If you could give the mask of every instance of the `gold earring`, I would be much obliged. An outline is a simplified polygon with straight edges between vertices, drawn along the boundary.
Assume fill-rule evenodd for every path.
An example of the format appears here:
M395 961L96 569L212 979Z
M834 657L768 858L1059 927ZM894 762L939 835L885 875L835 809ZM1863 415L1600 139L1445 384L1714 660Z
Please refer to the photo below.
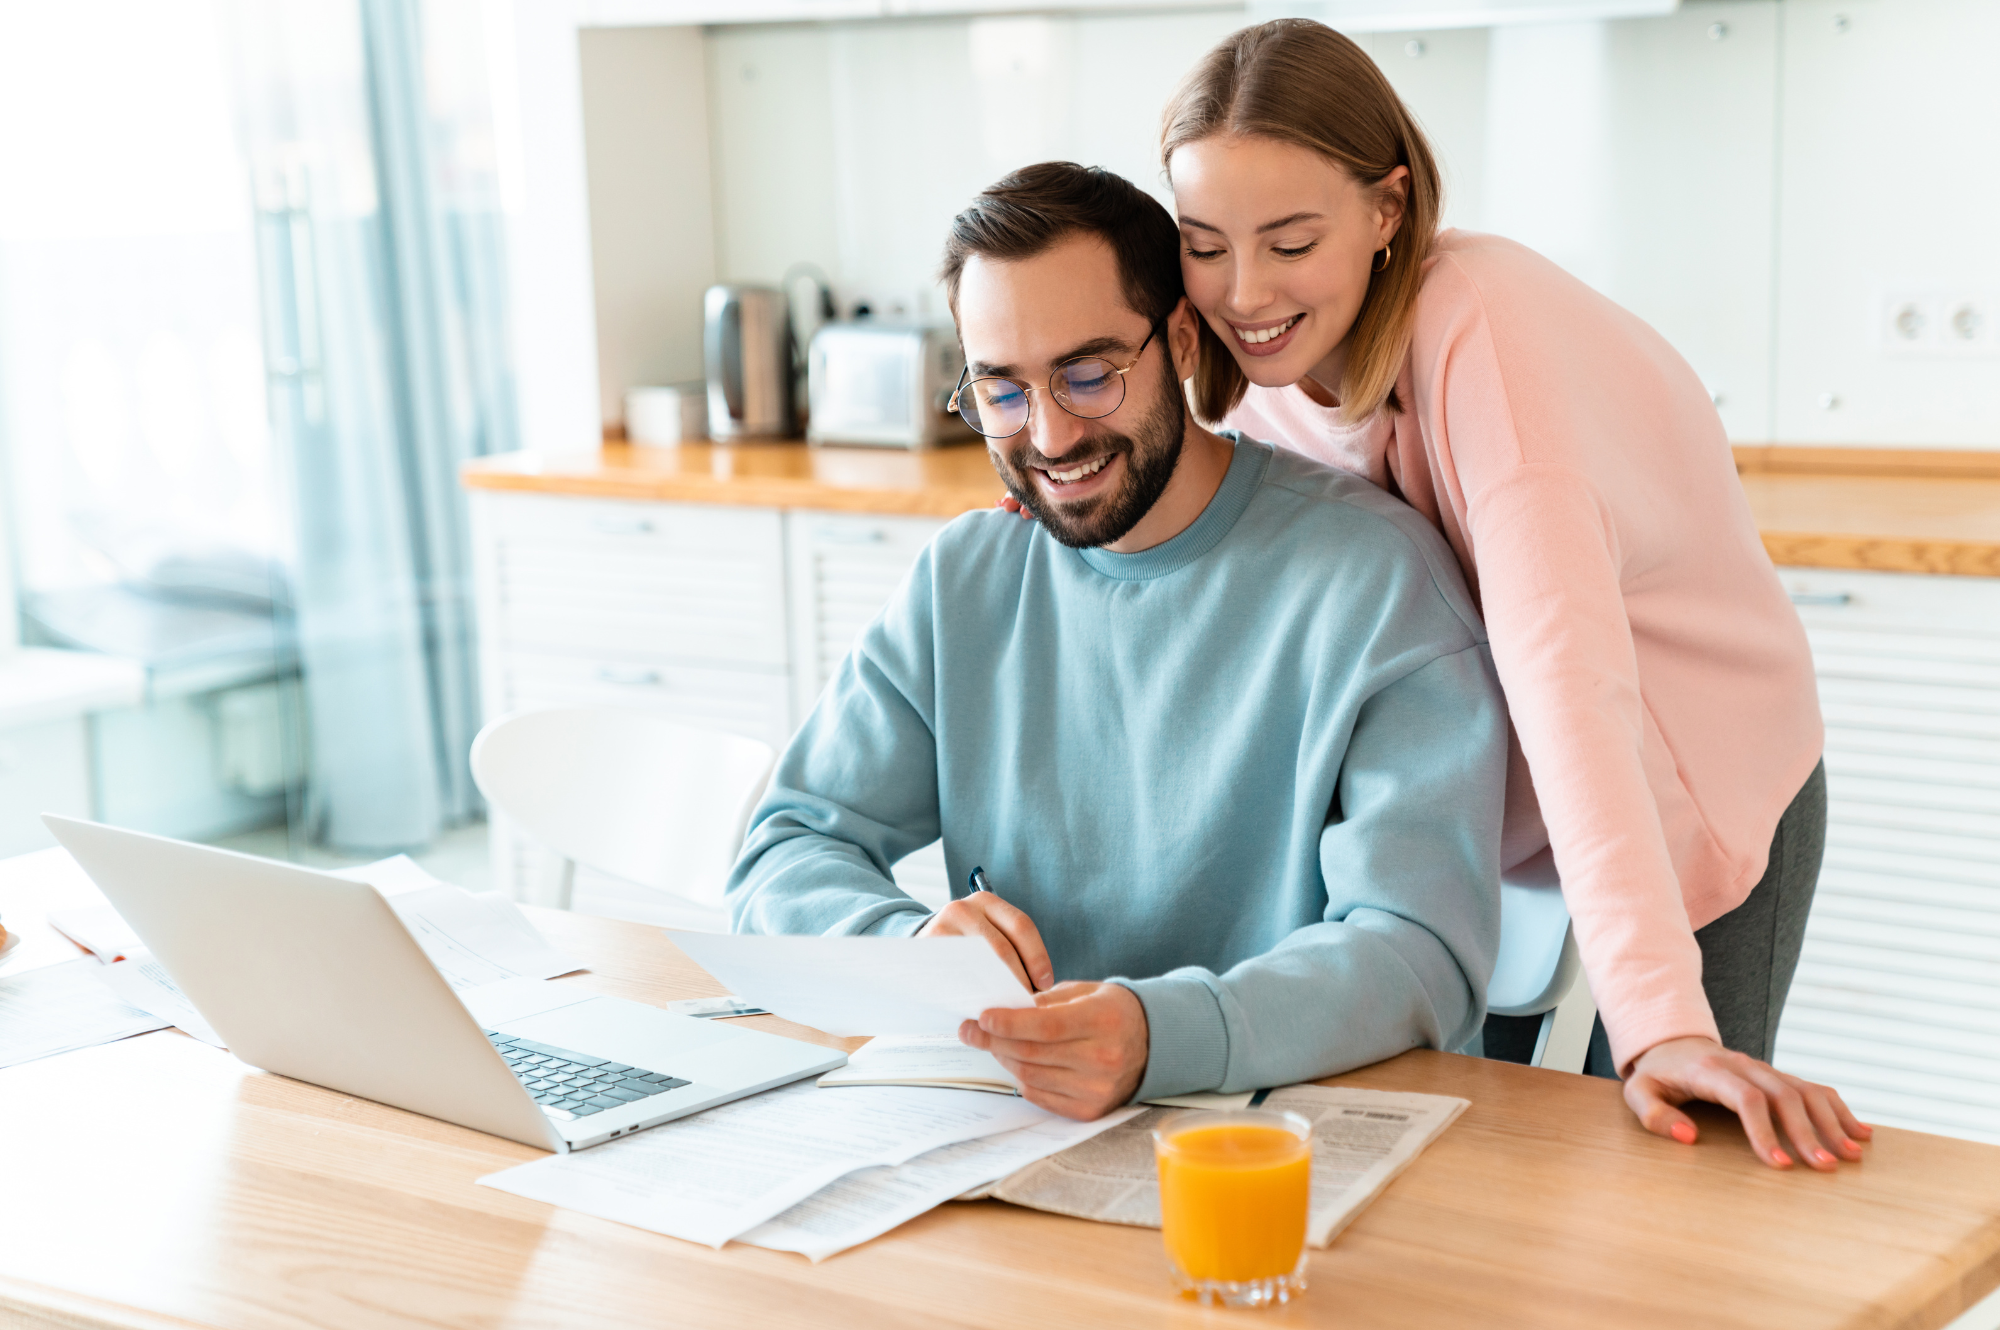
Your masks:
M1381 252L1380 261L1373 265L1372 270L1378 273L1384 271L1389 264L1391 257L1391 247L1385 244Z

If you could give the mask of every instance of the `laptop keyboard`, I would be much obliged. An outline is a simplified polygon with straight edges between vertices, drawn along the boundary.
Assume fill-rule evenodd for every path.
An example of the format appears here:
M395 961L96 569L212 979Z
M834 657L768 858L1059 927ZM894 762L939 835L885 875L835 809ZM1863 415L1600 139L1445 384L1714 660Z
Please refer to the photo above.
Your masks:
M690 1081L487 1030L483 1031L547 1116L562 1120L573 1120L632 1103L688 1085Z

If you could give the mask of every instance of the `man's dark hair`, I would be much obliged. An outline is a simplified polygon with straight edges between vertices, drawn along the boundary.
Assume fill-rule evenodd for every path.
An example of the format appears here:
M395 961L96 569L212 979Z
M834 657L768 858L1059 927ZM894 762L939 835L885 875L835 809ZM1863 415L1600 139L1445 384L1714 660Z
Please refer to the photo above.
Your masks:
M1066 162L1044 162L1013 171L982 192L952 223L940 272L954 317L961 275L966 261L974 255L1007 262L1036 256L1076 233L1095 235L1107 243L1116 256L1124 297L1133 311L1154 322L1170 313L1183 295L1178 225L1159 202L1113 171Z

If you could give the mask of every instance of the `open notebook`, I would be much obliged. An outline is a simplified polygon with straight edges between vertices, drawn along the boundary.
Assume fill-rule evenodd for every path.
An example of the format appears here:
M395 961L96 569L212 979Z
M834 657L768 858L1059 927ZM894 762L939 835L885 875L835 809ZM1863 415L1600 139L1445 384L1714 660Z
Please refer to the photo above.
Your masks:
M975 1090L1012 1095L1020 1094L1017 1081L990 1053L963 1045L955 1036L878 1036L850 1055L847 1065L822 1075L817 1083L822 1089L861 1086L900 1086ZM1252 1092L1235 1094L1197 1094L1148 1100L1159 1105L1211 1108L1233 1108L1248 1105Z

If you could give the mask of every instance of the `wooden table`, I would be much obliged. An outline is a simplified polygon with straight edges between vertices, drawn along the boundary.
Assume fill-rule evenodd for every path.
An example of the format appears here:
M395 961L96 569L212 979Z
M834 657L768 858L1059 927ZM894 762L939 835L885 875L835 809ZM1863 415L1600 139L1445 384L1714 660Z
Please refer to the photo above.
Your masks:
M1304 1301L1270 1314L1201 1310L1171 1297L1157 1233L1077 1221L992 1203L950 1204L817 1267L794 1255L732 1245L719 1252L475 1186L475 1178L537 1155L531 1148L251 1069L176 1032L161 1032L0 1072L0 1324L9 1327L551 1327L1053 1327L1316 1325L1362 1327L1940 1327L2000 1281L2000 1148L1880 1128L1864 1164L1827 1175L1760 1166L1722 1115L1703 1113L1704 1144L1689 1149L1641 1132L1608 1082L1419 1050L1336 1081L1467 1097L1473 1107L1313 1264ZM593 968L564 982L653 1003L716 992L716 985L651 927L535 910L546 935ZM50 905L91 903L96 893L59 850L0 862L0 913L27 932L29 961L70 954L38 921ZM759 1027L825 1044L841 1042L772 1018Z

